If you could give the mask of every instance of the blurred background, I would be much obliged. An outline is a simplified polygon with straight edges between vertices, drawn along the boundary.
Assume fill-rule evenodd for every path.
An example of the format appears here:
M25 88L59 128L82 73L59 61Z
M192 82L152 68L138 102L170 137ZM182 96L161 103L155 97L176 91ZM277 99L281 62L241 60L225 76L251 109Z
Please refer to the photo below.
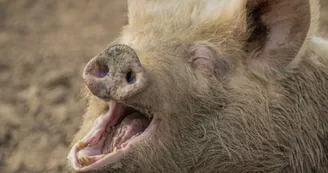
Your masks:
M119 33L120 29L126 22L126 0L0 0L0 173L37 173L44 172L55 173L64 172L66 157L69 150L68 146L72 137L79 127L85 106L85 101L81 99L81 90L83 83L81 75L85 64L94 56L104 49ZM322 0L322 15L324 20L320 30L324 32L328 27L328 0Z
M84 66L91 58L102 51L119 33L120 28L126 23L126 2L122 0L0 0L0 173L36 173L43 172L56 173L63 172L66 156L68 152L68 146L73 135L78 129L85 106L85 102L81 98L81 90L83 86L82 73Z

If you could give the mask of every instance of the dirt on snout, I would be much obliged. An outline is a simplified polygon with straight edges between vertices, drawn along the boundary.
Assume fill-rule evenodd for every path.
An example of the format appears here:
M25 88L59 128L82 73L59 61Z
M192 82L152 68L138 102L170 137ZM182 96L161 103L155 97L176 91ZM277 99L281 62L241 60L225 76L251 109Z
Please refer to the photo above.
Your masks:
M126 16L126 1L122 0L0 0L0 173L38 173L42 172L53 173L64 172L65 165L69 142L74 134L78 129L85 107L85 103L82 99L81 89L84 85L81 75L85 64L94 56L103 50L118 34L121 27L127 23ZM321 0L325 6L323 13L323 20L322 31L328 30L328 0Z

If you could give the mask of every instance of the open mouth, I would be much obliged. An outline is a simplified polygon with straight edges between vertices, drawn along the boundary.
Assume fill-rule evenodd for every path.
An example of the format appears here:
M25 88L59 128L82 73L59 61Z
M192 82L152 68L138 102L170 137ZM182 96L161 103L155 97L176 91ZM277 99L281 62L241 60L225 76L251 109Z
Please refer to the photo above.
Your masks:
M108 165L113 164L125 156L129 150L131 145L137 145L140 140L145 140L153 134L159 121L157 117L153 115L146 115L135 109L124 104L113 101L109 102L109 110L97 118L92 128L87 135L73 146L68 157L71 160L73 168L78 172L82 172L100 169Z

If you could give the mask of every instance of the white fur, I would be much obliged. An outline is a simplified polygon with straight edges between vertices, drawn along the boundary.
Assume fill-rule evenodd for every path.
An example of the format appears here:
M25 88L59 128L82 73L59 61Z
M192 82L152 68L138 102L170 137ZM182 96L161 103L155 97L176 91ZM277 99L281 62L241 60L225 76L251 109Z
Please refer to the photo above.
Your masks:
M243 0L128 0L129 10L129 18L130 24L134 24L147 21L149 21L144 19L156 18L156 22L172 22L172 15L180 19L175 21L179 21L185 23L201 23L210 20L219 16L226 10L231 11L231 7L241 7L235 3L243 2Z

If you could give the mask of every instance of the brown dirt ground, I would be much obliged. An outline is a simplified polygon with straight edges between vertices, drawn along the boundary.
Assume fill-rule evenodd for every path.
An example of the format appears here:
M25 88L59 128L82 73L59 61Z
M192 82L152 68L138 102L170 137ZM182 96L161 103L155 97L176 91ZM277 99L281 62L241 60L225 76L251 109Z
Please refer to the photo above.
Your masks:
M104 48L118 33L122 25L126 23L125 14L126 1L121 0L17 0L0 0L0 136L0 172L11 173L29 173L48 172L53 173L64 172L65 158L68 151L68 145L73 135L77 130L80 123L85 104L80 94L83 83L81 76L81 72L86 62ZM328 1L324 0L326 5L328 8ZM328 16L327 9L324 16Z
M49 172L57 173L63 171L64 165L69 143L73 135L77 130L80 123L85 103L81 99L81 89L83 85L81 76L83 67L88 60L102 50L118 33L120 28L126 21L124 17L126 9L126 2L121 0L14 0L0 0L0 121L0 172L5 173L24 172L28 173Z

